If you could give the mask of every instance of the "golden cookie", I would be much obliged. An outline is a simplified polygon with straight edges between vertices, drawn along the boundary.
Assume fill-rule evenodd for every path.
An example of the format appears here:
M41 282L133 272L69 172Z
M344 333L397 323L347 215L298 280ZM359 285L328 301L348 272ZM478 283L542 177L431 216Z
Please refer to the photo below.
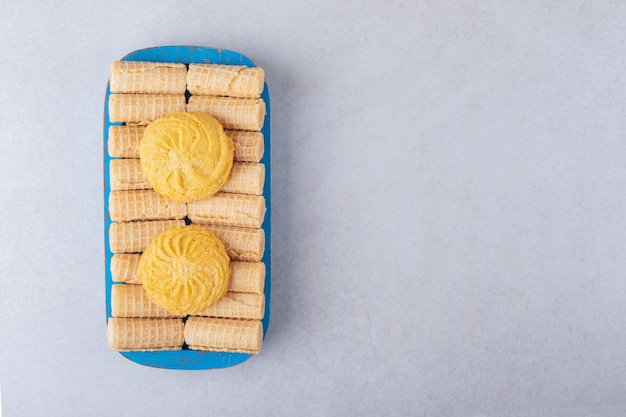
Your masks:
M148 297L156 304L175 314L186 315L195 313L210 306L226 293L230 278L229 259L222 242L212 233L198 226L176 226L168 229L153 240L139 259L139 276Z
M187 202L211 196L221 188L227 180L233 163L234 147L232 140L225 134L221 124L209 114L201 112L184 113L180 112L173 112L150 123L146 128L140 143L139 151L142 168L147 179L156 191L166 197L179 202Z

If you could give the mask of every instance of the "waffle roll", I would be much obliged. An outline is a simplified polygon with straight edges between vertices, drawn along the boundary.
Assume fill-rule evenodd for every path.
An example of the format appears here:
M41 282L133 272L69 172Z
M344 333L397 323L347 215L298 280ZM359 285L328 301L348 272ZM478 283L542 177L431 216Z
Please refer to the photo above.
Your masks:
M193 316L188 318L185 324L184 333L185 341L191 349L201 350L248 353L253 354L258 354L261 348L263 337L263 327L260 320L247 320L220 318L198 317Z
M187 214L187 205L164 197L153 190L129 190L125 191L111 191L109 197L109 213L112 221L150 220L175 219L183 219Z
M185 112L186 108L186 100L184 94L111 94L109 97L109 118L112 123L120 122L130 124L136 124L145 125L155 120L172 112Z
M149 93L172 94L184 94L186 89L187 70L186 65L178 63L154 62L130 61L116 61L112 63L110 71L110 91L113 93Z
M190 64L187 73L187 90L194 95L205 95L255 98L259 98L264 88L265 76L263 69L256 67L251 67L231 65L207 64Z
M114 126L110 126L108 132L108 152L111 157L116 158L139 158L139 144L145 130L145 126L141 125L116 125Z
M113 317L147 317L162 318L183 317L183 315L176 315L157 305L147 297L144 289L141 285L125 284L117 284L112 286L111 293L111 308Z
M263 221L266 210L265 200L263 196L225 193L221 192L204 199L192 201L187 204L188 217L194 223L202 223L219 225L258 228L262 226Z
M139 276L138 264L140 256L139 254L127 253L118 253L113 255L110 262L110 266L112 281L114 282L130 284L140 284L141 282Z
M193 314L197 316L220 317L225 318L252 319L261 319L264 317L265 305L265 297L263 294L245 293L234 293L227 293L214 304Z
M139 159L111 159L109 166L109 172L110 188L112 191L125 190L149 189L153 188L145 176Z
M265 165L260 163L246 162L238 162L233 164L230 174L227 181L219 191L230 193L258 195L262 195L265 182Z
M107 334L108 343L110 348L119 351L148 351L171 350L181 350L184 342L184 325L182 319L178 318L121 318L113 317L108 319Z
M224 244L227 253L231 260L246 261L254 261L259 262L263 257L265 245L265 234L263 229L244 228L227 226L213 225L208 225L202 224L201 226L215 234Z
M134 253L143 252L148 246L152 240L166 230L174 226L185 226L185 220L156 220L152 221L115 222L110 225L109 232L109 244L112 253Z
M189 99L187 106L187 111L196 111L205 112L216 118L226 129L230 129L259 131L263 126L266 113L266 106L264 101L259 98L244 98L192 95Z

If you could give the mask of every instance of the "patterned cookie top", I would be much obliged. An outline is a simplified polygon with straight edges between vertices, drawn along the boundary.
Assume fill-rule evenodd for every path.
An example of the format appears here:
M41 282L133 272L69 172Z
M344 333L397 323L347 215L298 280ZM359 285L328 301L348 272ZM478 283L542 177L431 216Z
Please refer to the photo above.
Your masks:
M230 278L229 259L221 240L212 233L198 226L176 226L167 230L154 239L142 255L139 262L139 276L148 297L155 303L173 313L183 315L193 314L212 305L226 293Z
M162 195L179 202L187 202L211 196L221 188L227 180L233 163L234 146L232 141L224 132L222 125L209 114L201 112L173 112L150 123L146 128L140 143L139 151L142 168L147 179L156 191Z

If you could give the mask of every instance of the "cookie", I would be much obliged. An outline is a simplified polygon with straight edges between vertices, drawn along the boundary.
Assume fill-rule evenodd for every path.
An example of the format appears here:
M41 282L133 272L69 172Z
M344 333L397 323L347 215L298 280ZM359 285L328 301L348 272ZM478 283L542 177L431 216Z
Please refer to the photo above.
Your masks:
M141 166L148 181L157 192L166 197L179 202L187 202L208 197L214 194L225 184L229 176L233 163L234 146L232 140L225 134L221 124L214 118L206 113L198 112L188 113L174 112L152 122L146 127L139 148Z
M229 258L222 242L216 235L198 226L175 226L162 233L151 242L139 259L139 277L148 297L157 305L175 314L187 315L193 314L210 306L226 293L230 277Z

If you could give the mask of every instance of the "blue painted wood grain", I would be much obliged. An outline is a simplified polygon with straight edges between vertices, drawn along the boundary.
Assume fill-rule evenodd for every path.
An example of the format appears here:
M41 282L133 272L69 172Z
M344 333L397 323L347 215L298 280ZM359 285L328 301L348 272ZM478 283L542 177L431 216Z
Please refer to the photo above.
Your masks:
M197 370L229 367L246 361L251 355L240 353L216 352L206 352L185 349L178 351L134 352L119 352L125 357L140 364L160 368L187 370ZM224 49L190 46L163 46L137 50L127 55L121 60L134 61L171 62L188 64L193 63L207 63L255 66L251 60L242 54ZM266 83L262 95L266 105L266 115L263 128L265 152L262 161L266 168L266 178L264 192L267 210L263 226L265 233L265 251L262 261L266 264L265 298L265 315L263 321L264 338L267 333L270 319L272 269L271 264L271 175L270 152L270 104L268 88ZM108 106L110 91L107 83L104 107L104 199L105 255L106 313L107 319L112 316L110 298L112 283L110 264L112 253L110 249L108 231L111 224L108 205L110 189L109 173L108 136L109 126L118 124L109 121Z

